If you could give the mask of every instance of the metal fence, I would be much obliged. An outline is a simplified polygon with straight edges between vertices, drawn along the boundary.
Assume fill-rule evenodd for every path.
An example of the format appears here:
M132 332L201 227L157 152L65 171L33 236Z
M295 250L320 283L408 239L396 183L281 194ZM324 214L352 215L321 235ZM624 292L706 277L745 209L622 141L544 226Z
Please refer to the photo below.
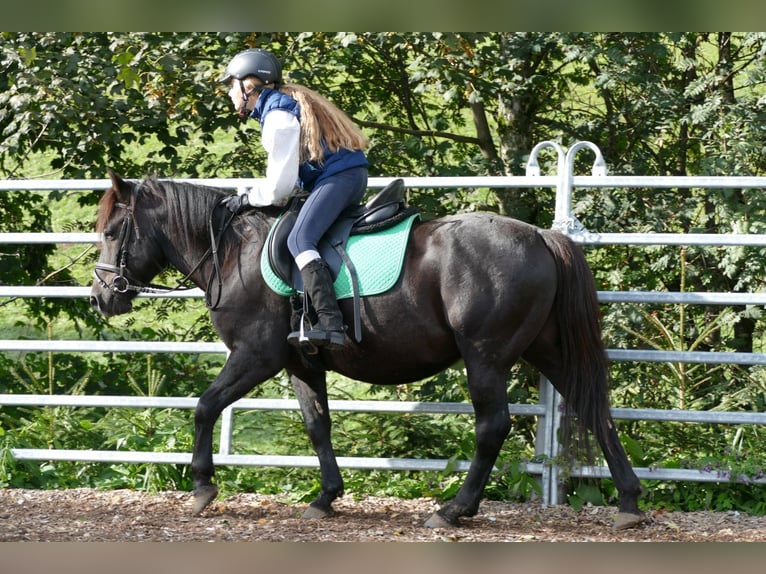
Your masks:
M578 142L565 151L558 143L547 141L536 145L530 153L526 177L454 177L404 178L407 188L556 188L554 227L571 236L577 242L590 246L617 244L656 245L766 245L766 235L734 234L597 233L584 228L572 213L572 194L575 189L600 188L765 188L766 177L677 177L609 176L600 150L591 142ZM539 405L510 404L510 414L538 417L536 452L545 463L527 463L526 471L541 477L544 504L559 504L559 478L562 471L553 461L560 448L556 440L561 398L547 381L541 379ZM140 341L0 340L0 351L53 352L227 353L223 343ZM213 462L226 465L318 467L316 456L232 454L233 413L240 410L298 410L297 401L280 399L242 399L223 411L219 446ZM194 409L197 398L108 396L0 394L0 406L43 406L161 408ZM766 293L722 293L599 291L599 301L607 303L624 302L717 305L766 305ZM36 449L12 449L15 458L31 460L61 460L133 463L137 462L187 464L191 459L191 453L170 453ZM615 419L720 424L766 424L766 413L613 408ZM608 349L611 361L677 362L715 364L727 363L749 365L766 364L766 353L683 352L630 349ZM335 411L472 415L473 409L469 403L331 400L329 407ZM447 459L417 459L338 457L342 468L443 471L452 463ZM45 191L106 189L110 180L0 180L0 192L11 190ZM0 243L94 243L101 240L96 233L0 233ZM677 481L719 482L738 479L698 470L635 468L638 478ZM0 297L88 297L90 287L0 286ZM574 176L574 157L583 148L595 156L591 176ZM558 155L556 175L541 175L537 155L546 148ZM566 470L570 476L610 477L607 467L595 466ZM197 180L193 182L231 189L240 184L237 179ZM165 295L141 295L151 297L203 297L202 291L193 290ZM382 188L394 178L370 178L370 188ZM467 470L468 461L458 461L454 468L459 471ZM766 479L751 479L756 483L766 483Z

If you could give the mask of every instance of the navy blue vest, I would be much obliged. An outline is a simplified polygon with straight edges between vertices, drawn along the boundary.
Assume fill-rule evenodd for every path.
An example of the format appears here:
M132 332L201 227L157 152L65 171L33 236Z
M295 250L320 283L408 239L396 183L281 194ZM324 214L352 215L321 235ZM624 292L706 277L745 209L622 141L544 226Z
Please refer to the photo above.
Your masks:
M333 153L325 147L324 159L321 163L312 161L304 162L299 166L300 187L309 192L325 178L350 168L359 167L367 167L368 163L364 152L360 150L351 150L342 148ZM300 106L291 96L269 88L263 90L250 116L259 121L262 128L266 115L273 110L287 111L292 114L300 121Z

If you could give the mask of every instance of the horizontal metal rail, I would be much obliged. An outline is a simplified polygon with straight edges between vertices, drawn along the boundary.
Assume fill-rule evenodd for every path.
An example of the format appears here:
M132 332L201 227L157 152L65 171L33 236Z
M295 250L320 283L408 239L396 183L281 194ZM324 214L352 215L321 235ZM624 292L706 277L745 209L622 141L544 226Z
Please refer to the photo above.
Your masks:
M158 397L12 394L0 396L0 406L58 406L88 408L169 408L192 409L196 407L198 397ZM11 452L16 459L31 460L131 463L188 464L192 461L190 453L164 453L128 451L14 448ZM766 424L766 413L722 412L708 411L612 408L614 419L689 422L715 424ZM339 412L437 414L466 415L474 414L471 403L445 403L406 401L379 401L329 400L329 409ZM342 468L412 471L467 471L469 460L452 461L448 459L403 459L379 457L338 457L339 464ZM234 454L226 453L214 454L214 464L279 467L318 467L318 460L315 456ZM653 480L683 480L703 482L722 482L732 478L741 482L766 483L766 478L728 477L718 471L706 469L665 469L635 467L638 478ZM241 399L229 407L235 410L285 411L300 411L298 401L294 399ZM541 404L508 404L511 415L545 416L545 407ZM610 478L610 473L606 467L576 467L568 473L573 476L597 478ZM545 463L522 463L524 471L534 474L542 474Z
M603 303L642 303L675 304L720 305L766 305L766 292L756 293L688 292L667 292L659 291L655 292L637 291L598 291L598 300Z
M89 298L92 287L66 286L42 286L0 286L0 297L37 298L35 297L54 298ZM204 293L201 289L193 288L194 289L171 291L167 292L139 293L138 297L155 298L204 298Z
M716 483L738 482L746 484L766 484L766 477L749 477L744 475L732 476L725 472L713 469L678 469L639 467L634 467L635 472L639 479L650 480L681 481ZM586 466L572 469L570 476L593 478L611 478L611 474L607 467L598 467Z
M656 233L603 233L577 232L568 234L575 242L586 245L695 245L718 246L748 246L761 247L766 245L766 235L762 234L678 234ZM0 243L15 244L97 244L101 242L101 234L93 233L77 233L69 232L65 233L37 232L5 232L0 234Z
M92 408L162 408L195 409L198 401L198 397L167 397L145 396L14 394L0 394L0 406L34 406L47 407L58 406ZM691 422L721 424L766 424L766 413L746 412L618 408L611 408L613 418L625 420L649 420L669 422ZM389 401L329 399L329 408L334 411L372 413L398 413L472 415L474 411L471 403L406 401ZM247 398L238 400L229 407L235 410L300 411L297 399ZM545 416L545 407L541 404L520 404L510 403L508 407L511 415L534 416Z
M737 246L746 246L761 247L766 245L766 235L762 234L690 234L648 233L595 233L587 232L573 232L568 235L576 242L589 245L676 245Z
M0 405L11 406L58 406L81 407L140 408L169 408L194 409L198 401L197 397L156 397L93 395L52 395L30 394L0 394ZM330 409L347 412L380 413L448 414L463 415L474 413L471 403L455 403L408 401L340 400L330 399L328 403ZM300 411L298 400L294 399L250 398L237 400L229 407L235 410ZM508 404L511 415L534 415L541 416L545 414L544 406L537 404Z
M124 341L49 340L1 339L0 344L0 351L39 352L98 352L131 353L225 353L229 351L223 343L209 342ZM766 365L766 353L703 352L623 349L607 349L607 356L614 361L669 362L685 363Z
M766 187L766 177L760 176L620 176L612 175L590 176L574 175L571 181L573 187L586 188L660 188L671 189L675 188L698 189L761 189ZM368 188L382 188L396 179L403 179L406 187L431 189L436 188L524 188L528 187L553 188L557 187L561 180L560 175L522 176L500 176L392 177L369 177ZM0 180L0 191L102 191L111 187L111 179L76 179L54 180L10 179L12 180ZM235 189L244 184L251 184L259 179L223 178L177 178L172 181L184 182L226 189Z
M13 456L21 460L131 463L190 464L192 455L188 453L172 453L129 451L77 450L55 449L11 449ZM469 461L452 461L448 459L406 459L367 457L346 457L338 456L339 467L351 469L414 471L430 471L443 472L448 469L458 471L468 471ZM213 453L214 464L268 467L299 467L314 468L319 466L317 456L287 455L251 455L217 454Z
M766 354L758 353L719 352L705 351L677 351L622 349L607 349L609 360L616 361L665 362L703 364L726 364L759 365L766 364Z
M576 221L571 212L572 188L667 188L760 190L766 187L766 178L717 176L685 177L608 176L599 149L588 142L577 142L565 155L562 148L553 142L542 142L531 153L527 177L403 177L407 188L556 188L555 226L582 245L659 245L766 246L766 234L737 234L599 233L568 225ZM103 341L20 341L0 340L0 351L95 352L162 352L225 353L228 349L221 343ZM216 464L238 464L260 466L318 466L315 456L242 455L229 452L234 410L298 410L297 401L286 399L242 399L227 409L222 416L220 449L214 457ZM0 395L0 406L95 406L149 408L194 408L197 398L49 396L45 395ZM601 303L728 305L766 305L766 293L687 293L623 291L599 291ZM615 361L670 362L759 365L766 364L766 355L759 353L692 352L630 349L608 349L608 356ZM723 424L766 424L766 413L694 411L614 408L615 419ZM44 449L14 449L14 456L40 460L90 460L101 456L116 462L146 462L188 464L192 456L187 453L157 453L110 451L59 451ZM470 404L360 401L330 401L330 408L343 411L466 415L474 412ZM103 190L112 185L109 179L93 180L0 180L0 191ZM365 468L444 471L451 462L443 459L427 461L400 459L339 457L339 465L348 468ZM47 243L52 244L100 243L101 237L95 233L12 233L0 233L0 243L17 244ZM718 482L746 479L706 470L635 468L637 475L643 479ZM0 286L0 297L89 297L90 287L50 287ZM557 504L556 484L558 471L552 461L558 446L554 435L551 440L541 436L549 451L549 463L527 463L526 471L543 476L545 503ZM541 176L534 155L540 147L553 146L559 154L558 173L554 176ZM510 405L512 414L553 419L558 411L555 400L535 405ZM597 155L592 176L573 176L574 151L587 147ZM177 179L232 190L246 182L240 179ZM610 477L606 467L579 467L567 473L572 476ZM202 292L196 289L168 294L146 294L141 296L202 298ZM370 188L381 188L397 178L370 178ZM454 469L467 470L468 461L458 461ZM756 479L749 482L763 485L766 479Z
M0 243L15 244L95 244L100 243L102 239L100 234L96 233L83 233L61 232L57 233L47 232L6 232L0 234Z
M766 177L762 176L633 176L600 175L596 176L573 176L572 181L572 188L656 188L673 189L677 188L692 189L740 189L757 191L766 187Z
M20 449L10 449L14 457L20 460L91 462L104 463L141 464L145 463L190 465L192 454L155 452L49 449ZM470 461L443 459L404 459L377 457L350 457L338 456L337 460L340 467L345 469L402 471L467 472ZM635 474L642 480L657 480L707 482L717 483L734 481L743 483L766 484L766 478L754 478L743 476L732 477L718 470L694 469L657 469L645 467L634 467ZM318 457L308 455L238 455L213 453L214 465L250 466L257 467L319 468ZM569 472L570 476L607 479L612 477L607 467L576 467ZM523 471L535 475L542 475L545 463L520 463Z
M191 453L169 453L157 452L49 449L11 449L13 456L20 460L85 462L139 464L143 463L189 465L191 461ZM402 471L467 472L470 461L443 459L402 459L378 457L350 457L338 456L337 460L340 467L345 469ZM752 484L766 484L766 478L739 476L734 477L713 469L657 469L645 467L634 467L635 474L642 480L657 480L707 482L736 482ZM238 455L213 453L214 465L250 466L258 467L319 468L317 456L299 455ZM612 477L607 467L576 467L569 472L570 476L607 479ZM520 463L523 471L535 475L542 475L544 468L544 463Z
M196 408L198 397L159 397L68 395L0 394L0 406L35 406L48 407L57 406L87 408L168 408L191 409ZM139 463L190 464L191 453L163 453L131 451L84 450L15 448L10 450L16 459L32 460ZM470 415L474 412L471 403L442 403L434 402L329 400L329 408L334 411L372 413L396 413ZM471 461L452 461L448 459L410 459L359 457L338 457L339 465L344 468L361 469L436 471L442 472L448 469L456 471L466 471ZM286 455L236 455L228 453L231 444L222 437L221 453L214 454L214 463L251 466L318 467L318 459L314 456ZM298 401L294 399L240 399L230 406L230 410L300 411ZM509 410L512 415L545 416L545 406L538 404L509 404ZM527 471L541 473L541 464L529 463Z
M586 245L691 245L722 246L748 246L761 247L766 245L766 235L760 234L681 234L649 233L601 233L579 232L569 234L575 242ZM93 233L70 233L29 232L25 233L8 232L0 234L0 243L15 244L97 244L101 242L101 234Z
M368 188L382 188L397 179L402 179L406 187L431 189L436 188L511 188L540 187L555 187L559 179L555 176L461 176L429 177L369 177ZM0 191L102 191L111 187L111 179L28 180L0 180ZM236 178L174 178L172 181L215 187L222 189L235 189L243 185L253 185L259 178L246 179Z
M669 292L621 291L597 291L599 301L605 303L655 303L725 305L766 305L766 292L756 293L692 292ZM86 298L90 296L91 287L65 286L8 286L0 285L0 298L5 297L34 298L38 297L53 298ZM139 293L138 297L155 298L204 298L204 292L199 288L163 293Z
M98 341L76 340L37 340L15 339L1 339L0 344L0 351L45 352L101 352L124 353L223 353L228 352L227 347L221 342L178 342L156 341Z

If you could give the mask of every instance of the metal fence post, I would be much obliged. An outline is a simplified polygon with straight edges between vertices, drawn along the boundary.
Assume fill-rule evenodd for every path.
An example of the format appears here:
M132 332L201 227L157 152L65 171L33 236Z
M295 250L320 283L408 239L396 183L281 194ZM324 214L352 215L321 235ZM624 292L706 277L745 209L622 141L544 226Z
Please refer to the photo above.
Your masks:
M543 460L540 482L542 491L542 504L551 505L552 475L550 460L554 452L553 437L553 419L554 415L553 402L555 391L546 377L540 374L539 383L539 403L544 406L544 414L538 417L536 428L536 439L535 452L537 456Z
M233 424L233 409L231 405L224 409L221 415L221 427L220 431L219 454L223 455L227 455L231 454L231 447Z
M545 414L537 420L536 454L544 456L541 480L543 505L558 505L559 491L558 478L560 473L554 461L559 449L557 434L559 426L559 395L547 378L541 375L539 383L540 403L545 406ZM572 175L567 168L567 155L562 146L554 141L547 140L536 144L531 151L526 168L526 176L538 178L541 174L538 158L539 151L546 148L551 148L557 153L557 175L555 211L553 226L554 230L560 224L569 220L571 208Z
M231 448L233 428L233 405L230 405L222 411L221 418L220 436L219 443L219 455L231 455ZM227 351L226 355L227 361L230 355L230 351Z

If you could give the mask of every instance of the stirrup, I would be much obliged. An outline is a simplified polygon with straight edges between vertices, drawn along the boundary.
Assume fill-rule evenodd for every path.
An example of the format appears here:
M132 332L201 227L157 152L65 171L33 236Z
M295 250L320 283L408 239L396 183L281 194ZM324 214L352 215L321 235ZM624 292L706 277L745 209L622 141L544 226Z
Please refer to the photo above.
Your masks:
M307 332L307 336L312 343L318 346L331 350L338 350L346 347L346 337L344 331L331 331L316 330ZM311 336L316 334L317 338Z
M291 332L287 338L289 344L305 349L311 354L318 352L317 347L322 347L332 351L346 347L346 339L345 330L324 330L316 328L305 331L306 318L305 313L301 317L299 330Z
M288 343L302 348L321 347L330 350L336 350L346 347L346 337L344 331L327 331L315 329L306 331L301 327L300 331L295 331L290 333L287 338Z

